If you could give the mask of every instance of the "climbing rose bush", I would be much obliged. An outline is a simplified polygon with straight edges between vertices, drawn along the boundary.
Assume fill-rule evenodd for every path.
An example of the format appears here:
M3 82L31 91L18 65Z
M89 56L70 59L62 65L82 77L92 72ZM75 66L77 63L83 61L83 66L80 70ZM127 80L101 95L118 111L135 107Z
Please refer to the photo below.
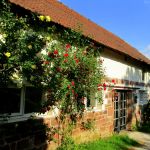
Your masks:
M1 15L0 18L0 50L0 82L1 86L6 86L10 84L17 84L18 87L21 87L27 84L31 84L33 86L41 88L43 92L47 93L46 102L43 106L45 111L52 106L55 105L61 106L62 111L66 113L71 113L79 111L84 109L83 97L90 97L91 90L92 88L92 93L97 93L98 89L98 84L102 83L103 73L102 65L98 60L97 62L97 57L100 57L99 51L100 47L96 47L91 40L86 38L82 36L82 33L68 29L59 30L55 24L51 23L51 16L41 16L34 14L25 17L11 12L11 6L7 4L2 1L1 3L3 7L0 10ZM101 94L99 91L96 97L94 97L101 101Z

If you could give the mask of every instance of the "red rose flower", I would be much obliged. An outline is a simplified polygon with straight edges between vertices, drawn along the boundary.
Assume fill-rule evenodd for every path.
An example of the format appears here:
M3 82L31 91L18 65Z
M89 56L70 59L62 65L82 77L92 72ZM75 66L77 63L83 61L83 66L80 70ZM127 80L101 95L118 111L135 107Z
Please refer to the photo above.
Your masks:
M66 44L66 49L72 48L71 47L71 45L70 44Z
M115 83L115 80L113 79L112 78L112 83L116 84Z
M75 82L73 81L71 82L72 86L75 86Z
M105 84L104 82L103 87L106 87L106 83Z
M65 52L64 57L68 57L69 55L70 54L66 53Z
M104 90L106 90L106 87L104 87Z
M79 63L79 59L77 59L75 60L77 64Z
M53 54L56 55L58 55L58 50L54 50Z

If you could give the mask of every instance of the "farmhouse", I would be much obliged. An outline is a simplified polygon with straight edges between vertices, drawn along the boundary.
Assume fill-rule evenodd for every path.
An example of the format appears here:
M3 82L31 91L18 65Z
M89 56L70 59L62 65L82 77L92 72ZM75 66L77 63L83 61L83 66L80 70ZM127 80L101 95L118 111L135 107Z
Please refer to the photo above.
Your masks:
M90 98L86 97L84 99L85 110L84 113L84 118L89 120L94 118L95 123L95 127L101 136L109 135L115 131L119 132L121 130L126 129L131 130L133 124L142 122L142 111L144 106L150 99L150 60L133 47L117 36L96 24L72 10L60 2L55 0L8 0L11 2L13 10L16 14L24 16L34 13L43 16L47 16L47 21L50 21L50 26L55 25L59 30L71 29L77 31L82 31L83 38L88 38L93 44L94 49L100 49L101 53L101 57L97 57L97 59L101 64L104 70L105 77L103 85L99 85L98 88L100 91L103 87L103 103L100 103L94 96ZM57 127L58 123L55 118L59 112L59 110L55 108L52 113L47 111L45 113L38 115L37 112L37 101L43 96L39 89L32 88L32 86L16 88L12 87L8 88L0 88L0 100L2 105L0 105L0 122L1 126L0 131L0 148L10 149L14 147L21 150L23 145L27 149L35 148L46 149L45 142L45 134L36 128L38 123L39 127L42 123L46 123L51 127ZM83 131L78 126L73 130L73 134L77 136ZM32 116L36 117L40 120L36 125L31 121L27 120ZM2 129L7 126L7 131L11 131L13 127L13 132L9 133ZM28 45L28 49L32 49L32 46ZM20 132L19 136L15 131ZM37 66L32 66L33 70ZM4 97L6 102L2 102Z

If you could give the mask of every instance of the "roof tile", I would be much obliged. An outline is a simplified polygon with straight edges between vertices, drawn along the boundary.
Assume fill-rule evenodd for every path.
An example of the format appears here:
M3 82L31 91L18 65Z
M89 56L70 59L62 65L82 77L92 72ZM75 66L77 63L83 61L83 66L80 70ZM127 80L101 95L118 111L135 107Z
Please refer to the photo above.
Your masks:
M56 0L8 0L11 2L24 8L36 13L44 15L47 15L51 17L53 22L57 23L63 26L68 28L77 29L79 26L80 24L83 35L90 37L97 42L98 42L106 46L123 53L128 55L138 60L146 62L148 64L150 64L150 59L149 59L142 54L136 49L117 36L98 25L69 8L60 2L59 2Z

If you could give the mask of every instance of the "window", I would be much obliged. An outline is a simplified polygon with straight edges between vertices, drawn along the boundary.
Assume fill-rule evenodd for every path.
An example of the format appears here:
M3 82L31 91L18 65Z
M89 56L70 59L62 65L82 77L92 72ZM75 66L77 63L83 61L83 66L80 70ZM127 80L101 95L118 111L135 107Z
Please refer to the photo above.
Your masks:
M98 96L100 93L101 97L103 95L102 92L103 91L98 91L95 95L95 93L91 91L90 94L90 96L87 96L87 98L86 105L85 105L87 108L88 110L93 109L101 109L102 107L102 103L99 102Z
M31 87L26 87L25 94L25 113L39 112L40 111L41 105L42 93L40 89Z
M0 114L9 114L7 115L14 114L20 114L21 110L20 111L21 99L21 89L13 88L0 88Z
M41 104L42 96L42 90L37 88L31 87L15 88L17 87L10 87L8 88L0 88L0 116L11 116L22 115L31 113L35 112L39 112Z
M93 91L91 89L90 93L87 94L87 92L83 98L82 94L80 95L79 93L77 103L80 108L85 108L85 109L90 111L91 110L101 110L102 108L102 102L98 102L101 101L97 98L99 97L98 94L100 94L101 98L102 99L103 99L102 96L104 96L105 95L101 92L103 91L98 91L95 95L95 92L91 92Z
M100 99L104 99L104 95L105 95L101 90L95 93L95 92L91 90L89 94L88 96L87 94L87 98L85 103L86 109L91 110L92 109L96 109L97 110L102 109L102 102L99 101L102 101L97 98L100 97L102 98ZM97 58L98 65L100 61L102 64L103 59L100 57L97 57ZM96 67L101 70L101 67L99 66Z

